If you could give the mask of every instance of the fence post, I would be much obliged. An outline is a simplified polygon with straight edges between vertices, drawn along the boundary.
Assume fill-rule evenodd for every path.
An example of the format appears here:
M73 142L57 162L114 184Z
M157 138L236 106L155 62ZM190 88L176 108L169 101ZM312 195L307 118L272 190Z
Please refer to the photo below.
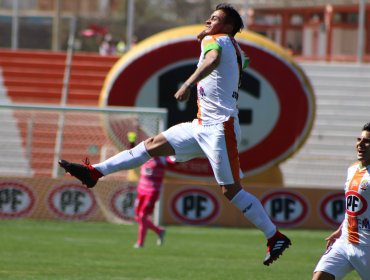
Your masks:
M32 163L31 165L32 158L32 154L33 136L33 130L34 122L33 117L32 117L28 119L27 126L26 146L26 157L29 162L29 168L30 174L32 171Z
M66 59L65 74L64 72L63 86L61 100L61 106L66 106L68 98L69 92L69 86L71 67L73 55L76 24L76 18L72 16L71 21L70 32L68 42L68 47ZM53 170L52 177L57 179L59 167L58 162L60 158L63 140L63 135L65 119L65 113L66 112L62 111L59 116L58 127L56 138L56 142L54 155Z

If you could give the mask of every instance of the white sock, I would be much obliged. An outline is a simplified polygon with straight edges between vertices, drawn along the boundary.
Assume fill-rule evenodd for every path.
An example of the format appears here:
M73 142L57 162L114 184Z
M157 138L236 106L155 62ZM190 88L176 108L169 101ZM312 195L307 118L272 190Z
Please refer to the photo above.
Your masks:
M260 202L256 197L242 189L235 195L231 201L231 203L235 205L238 209L242 211L243 215L259 229L264 233L267 239L271 238L276 232L277 228L272 222L270 218Z
M106 175L122 170L126 170L135 168L141 165L150 159L152 157L148 154L143 141L133 148L129 150L125 150L119 153L114 156L109 158L101 163L95 164L92 166L99 171L104 175Z

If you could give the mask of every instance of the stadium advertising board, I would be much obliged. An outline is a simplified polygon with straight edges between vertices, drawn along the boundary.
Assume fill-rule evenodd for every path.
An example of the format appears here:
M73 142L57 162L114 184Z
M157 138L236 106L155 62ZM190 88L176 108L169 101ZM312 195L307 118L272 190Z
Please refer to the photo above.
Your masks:
M334 196L332 190L318 189L290 188L273 188L266 186L260 186L246 185L246 190L255 195L261 202L267 212L275 224L282 228L305 228L309 229L328 228L333 228L337 222L343 219L343 208L341 204L344 199L344 194ZM254 227L251 223L246 220L242 213L223 196L220 187L214 184L183 184L179 182L172 181L164 185L162 211L162 222L165 224L183 224L206 225L241 227ZM327 213L327 218L325 219L322 212L325 208ZM214 205L218 204L218 208L215 212ZM318 197L324 198L319 202ZM193 190L201 190L205 195L198 191Z
M135 219L135 199L137 194L136 191L136 186L130 185L128 186L123 186L119 189L115 191L111 197L110 202L110 207L113 212L116 215L120 218L126 221L134 221Z
M78 184L63 184L63 185L53 188L48 197L48 205L50 209L57 217L68 220L79 220L86 219L92 212L96 210L96 203L95 198L91 191L85 187Z
M0 218L21 218L29 215L33 208L35 204L35 194L31 188L21 183L12 181L4 181L0 183Z
M280 227L284 227L295 226L303 222L308 215L308 205L306 201L303 196L299 194L292 191L281 190L279 191L274 191L266 195L262 198L261 202L264 207L274 223Z
M220 208L220 203L216 197L212 193L206 190L198 188L189 187L185 187L184 189L179 190L175 193L171 199L171 207L170 211L177 220L181 223L197 225L203 225L211 223L218 216Z
M239 94L239 116L241 127L242 140L239 147L241 169L245 175L254 175L270 169L296 152L306 139L311 129L314 116L314 98L313 91L308 79L300 68L285 51L272 42L263 37L251 32L244 32L237 36L237 40L245 53L250 57L251 62L250 67L243 72L241 86ZM112 68L105 81L100 98L100 106L119 106L162 107L168 109L168 127L181 122L192 120L196 115L197 106L195 89L188 103L178 103L173 96L177 89L195 69L200 52L200 45L195 36L204 26L196 25L168 30L153 36L141 42L130 51L122 56ZM202 158L170 167L170 174L185 178L197 178L202 179L212 177L212 171L207 159ZM106 131L113 132L114 128L110 127Z
M15 181L5 178L0 181L0 219L14 219L18 218L72 220L105 221L122 224L132 224L134 209L135 187L130 183L119 181L112 181L102 180L96 188L88 189L69 179L33 178L19 178ZM356 202L357 198L348 196L347 200L355 201L344 205L344 193L325 189L284 188L274 189L264 186L245 185L246 189L262 201L264 206L275 222L281 227L323 229L333 228L343 220L347 205L349 211L362 211L362 206ZM163 224L178 224L209 225L237 227L254 227L244 217L241 212L224 197L218 185L209 183L189 181L190 182L166 180L163 187L163 202L157 210L159 214L156 218Z
M319 206L320 206L320 212L322 219L333 226L333 227L338 228L344 219L346 209L345 205L345 201L344 192L336 192L334 193L330 193L324 197Z

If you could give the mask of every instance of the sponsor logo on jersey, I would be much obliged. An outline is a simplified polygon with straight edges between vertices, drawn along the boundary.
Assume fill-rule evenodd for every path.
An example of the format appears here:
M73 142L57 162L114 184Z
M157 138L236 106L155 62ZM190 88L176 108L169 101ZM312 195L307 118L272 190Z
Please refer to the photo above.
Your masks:
M350 216L357 216L362 214L366 211L368 206L366 200L362 195L355 191L347 191L345 195L346 203L346 213Z
M364 180L361 182L360 189L364 191L365 191L369 188L370 182L366 181L368 180Z
M364 230L370 230L370 222L368 218L363 218L365 219L358 219L358 224L359 228L363 229Z

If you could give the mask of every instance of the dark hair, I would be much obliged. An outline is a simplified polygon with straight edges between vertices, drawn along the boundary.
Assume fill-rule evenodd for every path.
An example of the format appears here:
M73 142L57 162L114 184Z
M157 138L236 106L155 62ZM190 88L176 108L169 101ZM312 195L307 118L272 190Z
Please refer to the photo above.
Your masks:
M232 34L230 35L235 36L236 33L241 31L244 27L243 21L240 15L234 8L234 7L229 4L225 3L221 3L216 6L216 10L222 10L225 14L225 21L226 23L230 23L233 27Z
M367 123L364 125L362 130L365 131L366 131L370 132L370 122L368 123Z

